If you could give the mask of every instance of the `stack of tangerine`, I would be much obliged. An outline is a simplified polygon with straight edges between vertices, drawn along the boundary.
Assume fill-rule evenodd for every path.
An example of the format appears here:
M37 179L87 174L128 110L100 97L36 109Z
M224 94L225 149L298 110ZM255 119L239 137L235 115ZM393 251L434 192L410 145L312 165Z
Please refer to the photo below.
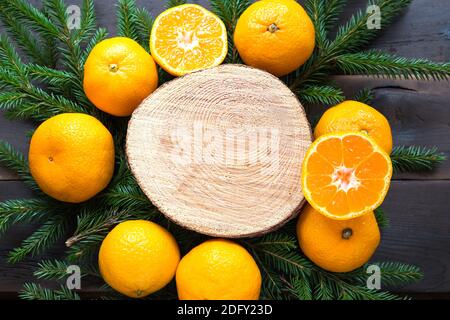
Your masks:
M334 272L349 272L361 266L369 260L378 246L380 239L379 228L373 212L383 201L388 191L392 174L392 165L389 155L392 148L392 136L389 124L385 117L371 106L355 101L346 101L325 112L315 128L314 134L316 139L309 149L304 159L302 171L302 187L305 197L309 203L302 212L297 225L297 231L300 247L309 258L323 269Z

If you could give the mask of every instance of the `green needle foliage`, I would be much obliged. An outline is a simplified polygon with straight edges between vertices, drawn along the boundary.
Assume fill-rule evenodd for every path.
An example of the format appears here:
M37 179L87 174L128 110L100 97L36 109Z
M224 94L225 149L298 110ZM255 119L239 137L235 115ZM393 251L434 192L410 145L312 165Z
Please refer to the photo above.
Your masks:
M438 151L436 147L430 148L415 146L411 146L407 147L403 146L394 147L394 148L391 154L391 158L394 170L394 171L398 173L415 171L413 172L430 170L434 168L439 164L446 160L446 156L442 153Z
M41 253L55 244L63 238L67 229L68 214L64 215L57 215L50 217L31 235L23 241L21 245L10 252L7 260L12 263L15 263L23 260L27 255L34 256Z
M38 279L55 280L61 280L67 277L67 269L70 265L67 261L55 260L43 260L37 264L37 269L33 272L34 276Z
M316 86L312 85L310 86L305 86L298 91L298 95L302 103L309 104L318 104L325 105L329 106L338 104L346 99L345 98L344 94L340 88L329 86Z
M360 102L370 105L374 99L375 97L373 91L369 89L363 89L356 93L356 94L353 99Z
M64 282L68 264L81 265L83 276L93 276L101 280L97 263L99 247L105 236L116 224L131 219L145 219L154 221L168 229L177 240L183 254L209 237L182 228L167 220L147 199L133 177L125 160L124 141L128 119L116 119L96 109L84 94L82 83L84 63L93 47L108 36L107 31L97 26L93 0L84 0L82 6L81 30L68 30L66 4L61 0L42 0L42 9L38 9L25 0L2 0L0 4L0 19L7 33L0 36L0 108L12 119L24 119L42 121L62 112L80 112L94 115L107 126L114 136L117 156L115 174L109 186L93 199L81 204L62 203L44 196L31 176L26 158L6 142L0 142L0 164L16 173L36 194L36 198L3 201L0 205L0 234L6 233L13 224L34 222L38 228L16 248L11 251L8 257L11 264L44 253L55 244L64 242L67 248L66 255L59 260L44 260L39 262L34 273L36 278ZM406 59L375 51L359 52L381 31L367 29L368 12L357 12L344 26L340 27L334 40L329 37L345 4L346 0L307 0L306 7L316 27L317 47L313 55L305 65L283 79L305 104L334 105L346 99L341 89L331 84L329 76L334 73L344 73L418 79L448 79L448 64L440 64L420 59ZM399 299L388 292L366 289L367 266L346 274L330 273L313 264L299 249L295 231L295 223L289 223L280 230L259 238L239 240L252 254L259 266L263 277L262 297L268 299ZM154 18L147 10L137 7L134 0L117 0L117 34L134 39L149 51L149 37ZM436 150L416 147L396 147L391 155L396 172L431 169L444 160L444 156ZM233 41L234 28L240 15L251 3L246 0L210 1L211 8L224 22L228 31L230 49L226 62L231 63L241 62ZM422 276L417 267L395 262L377 263L382 272L383 288L394 289L419 280ZM63 286L55 290L46 289L37 284L27 283L20 295L23 299L54 300L79 299L79 295ZM382 30L405 9L411 0L377 0L369 2L380 6L383 14ZM173 283L149 298L176 298L176 290ZM375 214L380 228L388 227L388 220L382 209L376 209ZM374 98L371 90L363 90L354 99L368 103ZM170 80L171 76L159 69L160 83ZM166 1L167 8L185 3L185 1ZM124 298L115 292L109 298Z
M374 210L375 217L380 228L385 228L389 227L389 224L390 222L388 217L382 208L378 208Z
M26 300L80 300L79 295L73 291L62 285L61 285L59 289L55 290L51 290L43 287L37 284L31 283L25 283L23 290L19 294L19 298Z
M169 0L167 1L166 2L166 6L164 7L169 8L170 8L178 6L184 4L188 3L187 2L186 0Z
M32 177L30 173L28 163L23 154L14 149L11 145L4 141L0 141L0 164L12 170L26 183L28 187L34 191L39 192L39 188ZM9 93L5 93L6 96Z
M346 74L359 75L372 75L382 77L395 78L430 80L447 80L450 76L450 63L437 63L424 59L410 59L396 56L386 53L372 50L367 52L361 52L341 55L336 58L337 67Z
M228 55L224 63L243 63L235 47L233 38L235 27L239 18L244 11L250 6L251 2L248 0L210 0L212 11L220 17L224 23L227 29L228 37Z

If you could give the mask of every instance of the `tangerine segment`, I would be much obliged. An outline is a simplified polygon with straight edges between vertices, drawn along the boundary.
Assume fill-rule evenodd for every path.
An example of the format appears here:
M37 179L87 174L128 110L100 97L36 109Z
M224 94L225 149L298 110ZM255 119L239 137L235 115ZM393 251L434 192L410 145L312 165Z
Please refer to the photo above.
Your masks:
M380 148L373 139L363 133L331 133L320 137L312 144L305 157L302 170L302 188L306 199L317 211L330 218L338 220L345 220L357 217L372 211L380 205L386 196L389 187L392 174L392 163L387 153Z
M152 30L150 40L150 44L152 55L158 64L166 71L175 76L179 76L199 70L214 67L222 63L226 56L228 48L227 37L227 32L224 24L216 15L202 7L194 4L185 4L169 9L162 13L155 21Z

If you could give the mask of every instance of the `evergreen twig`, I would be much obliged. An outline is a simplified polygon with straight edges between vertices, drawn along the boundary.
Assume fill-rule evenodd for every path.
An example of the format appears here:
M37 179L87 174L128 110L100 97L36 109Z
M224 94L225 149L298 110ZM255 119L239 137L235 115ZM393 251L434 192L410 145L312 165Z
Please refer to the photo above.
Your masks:
M356 101L357 101L370 105L374 99L375 97L373 91L370 89L363 89L361 90L355 94L354 99Z
M330 105L335 105L345 100L345 96L341 89L335 87L329 86L305 86L297 92L298 95L301 102L309 104Z
M235 27L239 18L244 11L250 6L250 0L210 0L211 7L213 12L222 19L227 29L228 33L228 53L225 63L243 63L235 47L233 38Z
M64 235L67 229L67 217L60 215L53 215L46 220L41 227L40 227L30 236L22 242L21 246L14 249L8 254L8 261L11 263L16 263L24 259L28 255L34 256L41 253L59 241Z
M59 289L55 290L44 288L40 285L32 283L25 283L23 290L19 292L19 298L26 300L80 300L79 296L76 292L69 289L65 286L61 285Z
M11 145L4 141L0 141L0 164L16 173L20 178L24 180L28 187L34 191L40 192L40 190L30 173L28 163L23 154L14 149ZM1 94L0 96L0 102L1 100Z
M388 228L389 226L390 221L388 217L382 208L378 208L374 210L375 217L380 228Z
M423 59L410 59L396 56L378 51L372 50L370 51L346 54L338 56L336 60L337 67L346 74L355 75L372 75L382 77L427 80L446 80L450 78L450 63L438 63Z
M186 4L187 1L185 0L167 0L165 6L167 9L171 8L184 4Z
M70 265L68 262L60 260L43 260L38 263L37 269L36 269L33 274L37 279L56 280L60 280L66 278L68 274L67 273L67 269Z
M42 219L50 215L56 210L57 206L56 204L46 199L40 198L36 198L32 199L8 200L0 203L0 235L6 231L12 224L22 222L28 222L37 220Z
M340 27L335 39L322 48L318 48L310 59L300 69L296 74L296 76L289 84L294 91L306 84L317 84L323 82L326 78L334 69L336 57L343 54L354 52L366 46L372 40L388 25L410 4L411 0L370 0L369 4L377 5L380 9L383 15L381 22L381 29L368 29L367 22L371 14L360 11L352 17L344 26Z
M128 37L136 41L140 40L139 39L139 26L138 28L139 21L137 15L137 10L135 0L119 0L117 6L117 32L119 36Z
M417 172L434 169L436 166L446 160L446 156L442 153L438 151L436 147L430 148L423 147L417 146L398 146L393 149L391 154L391 158L393 166L394 172L398 173L405 172Z

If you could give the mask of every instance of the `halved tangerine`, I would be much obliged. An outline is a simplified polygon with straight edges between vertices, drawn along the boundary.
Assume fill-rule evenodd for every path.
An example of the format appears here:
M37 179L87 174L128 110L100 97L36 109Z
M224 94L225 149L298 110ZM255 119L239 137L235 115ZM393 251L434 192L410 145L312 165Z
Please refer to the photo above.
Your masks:
M211 12L201 6L193 4L186 4L171 8L160 14L156 19L153 25L150 38L150 45L152 56L161 67L169 73L176 76L183 75L195 71L209 68L217 66L223 62L228 52L227 31L225 26L221 19Z
M379 147L373 139L362 133L331 133L320 137L312 144L305 157L302 170L302 188L306 199L317 211L330 218L338 220L344 220L361 216L372 211L382 203L388 191L392 174L392 163L387 153Z

